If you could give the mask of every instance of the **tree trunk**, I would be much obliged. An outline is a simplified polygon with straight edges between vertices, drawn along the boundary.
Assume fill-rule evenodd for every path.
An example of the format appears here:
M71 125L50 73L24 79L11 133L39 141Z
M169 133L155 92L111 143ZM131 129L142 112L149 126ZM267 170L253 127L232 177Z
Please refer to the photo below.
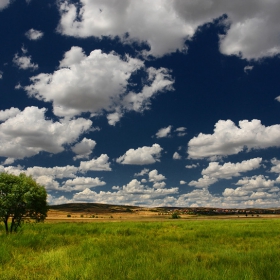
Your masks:
M10 233L9 232L8 227L8 218L5 218L4 222L5 226L6 234Z
M15 222L14 223L14 218L13 216L10 228L10 233L14 232L13 231L14 226Z

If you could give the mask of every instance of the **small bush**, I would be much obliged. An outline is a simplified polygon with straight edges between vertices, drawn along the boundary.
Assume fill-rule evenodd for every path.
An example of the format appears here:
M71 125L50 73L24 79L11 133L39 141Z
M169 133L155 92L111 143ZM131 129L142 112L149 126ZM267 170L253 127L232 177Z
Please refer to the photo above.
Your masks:
M71 215L69 214L67 214L67 217L71 217Z
M171 217L173 219L179 219L180 217L180 215L176 212L174 212Z

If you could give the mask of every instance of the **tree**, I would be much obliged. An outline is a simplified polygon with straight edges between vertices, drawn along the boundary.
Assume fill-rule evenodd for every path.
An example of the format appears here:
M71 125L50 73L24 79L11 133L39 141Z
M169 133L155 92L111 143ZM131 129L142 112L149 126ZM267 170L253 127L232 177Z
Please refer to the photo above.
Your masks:
M47 216L48 207L46 199L47 199L47 194L45 188L37 183L31 176L26 176L25 174L21 174L18 176L6 173L0 173L0 221L3 221L5 225L6 233L16 232L26 218L34 219L37 222L43 221ZM11 218L10 229L8 224L9 218Z

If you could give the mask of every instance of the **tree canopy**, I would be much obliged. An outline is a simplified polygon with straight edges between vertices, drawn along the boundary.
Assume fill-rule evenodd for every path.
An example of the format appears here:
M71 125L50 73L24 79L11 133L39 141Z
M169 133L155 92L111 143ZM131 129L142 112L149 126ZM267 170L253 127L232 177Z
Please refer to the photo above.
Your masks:
M18 228L26 218L34 219L37 222L43 221L47 216L48 207L47 202L47 193L44 187L40 185L30 176L26 176L25 174L21 174L18 176L12 174L4 173L0 173L0 219L5 225L6 233L12 232L16 232ZM11 218L10 228L8 223L10 218Z

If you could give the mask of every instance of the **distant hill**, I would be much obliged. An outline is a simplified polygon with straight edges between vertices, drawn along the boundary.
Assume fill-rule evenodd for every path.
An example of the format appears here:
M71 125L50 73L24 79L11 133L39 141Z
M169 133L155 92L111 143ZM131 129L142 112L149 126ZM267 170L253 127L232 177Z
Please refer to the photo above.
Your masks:
M280 213L280 208L246 208L242 209L232 208L225 208L203 207L145 207L125 205L117 205L97 203L68 203L70 204L52 205L50 206L50 210L54 210L58 211L78 213L86 212L91 213L112 213L142 211L163 212L174 211L178 210L179 211L187 210L185 211L191 211L195 213L201 213L205 214L209 213L225 213L229 212L230 213L236 212L269 213Z

